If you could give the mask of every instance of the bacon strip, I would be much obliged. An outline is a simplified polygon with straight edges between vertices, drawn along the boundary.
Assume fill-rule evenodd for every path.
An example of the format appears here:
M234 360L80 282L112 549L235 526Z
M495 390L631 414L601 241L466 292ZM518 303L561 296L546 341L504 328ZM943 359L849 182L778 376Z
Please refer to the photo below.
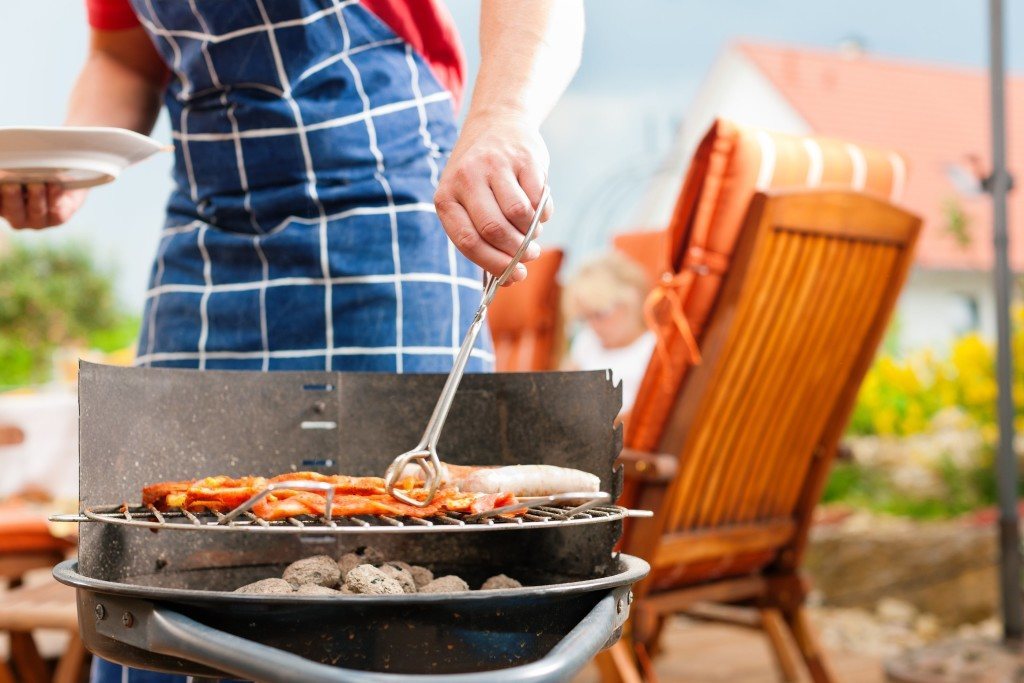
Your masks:
M378 477L355 477L344 475L326 475L314 472L296 472L294 473L284 474L273 477L269 481L273 483L292 481L313 481L334 484L336 493L368 494L385 493L385 480Z
M475 514L518 502L511 493L484 493L464 492L453 486L441 486L428 506L418 507L399 501L386 492L384 480L377 477L354 477L343 475L325 475L313 472L295 472L276 476L269 479L261 477L232 478L224 476L209 477L197 480L157 483L144 487L142 495L144 505L152 505L160 510L183 509L193 512L212 511L225 513L244 503L272 483L311 481L330 483L335 486L331 517L347 517L365 515L425 518L448 512ZM251 511L258 517L271 521L304 515L323 516L326 511L326 492L286 488L272 491L254 505ZM426 494L414 479L409 478L399 483L406 492L422 500Z
M175 481L161 482L144 487L142 491L142 505L147 506L152 505L161 510L165 510L169 507L179 507L184 504L184 498L189 488L194 484L194 479L184 481Z
M406 516L419 518L434 516L443 510L443 503L439 498L435 498L430 505L422 508L409 505L396 500L388 494L377 494L368 496L343 494L334 496L332 507L332 517L347 517L364 515ZM291 496L279 499L275 493L269 495L254 506L252 512L261 518L268 520L277 520L300 515L324 516L326 510L326 498L322 495L312 492L297 492Z

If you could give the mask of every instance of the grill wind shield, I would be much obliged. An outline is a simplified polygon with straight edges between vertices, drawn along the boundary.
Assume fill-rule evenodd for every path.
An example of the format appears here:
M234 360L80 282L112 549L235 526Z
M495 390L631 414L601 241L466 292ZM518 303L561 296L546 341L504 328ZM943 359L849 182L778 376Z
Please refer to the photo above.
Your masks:
M566 567L584 577L607 567L626 512L607 503L568 515L575 505L537 505L517 520L468 520L457 515L420 521L371 517L327 520L295 518L266 526L243 516L226 525L214 517L194 520L165 513L163 523L148 511L110 514L103 506L137 503L144 484L218 474L235 476L307 470L379 477L395 454L419 437L446 376L303 372L231 372L109 367L82 363L80 374L80 487L83 510L107 523L81 525L81 573L110 580L195 567L261 563L271 554L275 562L289 561L318 552L337 552L369 542L360 535L393 537L397 552L425 561L478 561L492 565L505 555L525 553L532 563ZM464 377L439 446L442 459L453 464L502 465L541 463L579 469L597 474L610 501L618 496L619 478L612 465L621 448L621 429L612 425L621 404L620 390L604 372L471 375ZM304 528L304 534L276 534L278 541L268 547L260 533L153 533L153 526L169 530L180 524L195 528L198 520L200 528L273 531ZM453 534L460 542L447 541L449 534L433 533L429 542L414 541L416 534L379 532L481 530L507 529L497 544L492 534Z

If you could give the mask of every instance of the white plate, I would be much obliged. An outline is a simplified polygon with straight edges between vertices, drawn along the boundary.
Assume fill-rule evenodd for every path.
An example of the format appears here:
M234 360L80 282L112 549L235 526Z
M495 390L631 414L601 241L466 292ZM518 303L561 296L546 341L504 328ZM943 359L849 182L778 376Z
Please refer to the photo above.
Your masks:
M24 127L0 126L0 183L17 183L36 182L59 183L68 188L84 188L111 182L127 167L156 153L170 148L149 137L129 130L109 127L56 127L34 126Z

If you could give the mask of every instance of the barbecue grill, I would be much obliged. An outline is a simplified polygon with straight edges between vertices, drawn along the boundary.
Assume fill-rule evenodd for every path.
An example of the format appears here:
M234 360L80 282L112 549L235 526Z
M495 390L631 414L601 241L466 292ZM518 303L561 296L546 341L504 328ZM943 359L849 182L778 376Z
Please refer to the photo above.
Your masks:
M137 506L143 484L214 474L236 476L306 470L357 475L381 475L393 456L422 433L445 376L309 372L234 372L108 367L83 363L80 369L80 502L80 559L57 566L56 579L76 587L82 642L97 655L129 666L203 677L229 676L268 681L559 681L569 679L598 651L616 640L628 615L631 585L646 575L649 565L637 558L612 552L625 518L635 512L615 506L622 475L612 467L621 447L621 429L612 425L622 398L606 372L467 375L454 401L440 447L454 464L497 465L540 463L578 468L599 475L603 497L533 500L524 514L514 517L448 514L421 519L368 516L349 518L298 517L269 523L241 510L225 515L159 511ZM370 545L389 557L462 576L472 587L500 572L521 580L522 588L435 594L318 596L237 594L234 588L275 575L294 559L323 554L337 557Z

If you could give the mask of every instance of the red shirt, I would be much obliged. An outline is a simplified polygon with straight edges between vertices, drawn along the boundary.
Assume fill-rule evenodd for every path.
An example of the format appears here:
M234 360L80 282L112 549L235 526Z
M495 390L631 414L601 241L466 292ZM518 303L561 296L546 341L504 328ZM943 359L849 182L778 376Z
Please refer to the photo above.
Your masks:
M361 0L363 6L386 24L401 38L411 45L428 63L434 76L451 93L457 110L462 97L465 74L465 58L454 21L441 0ZM101 30L122 30L141 25L128 0L86 0L89 24L94 28Z

